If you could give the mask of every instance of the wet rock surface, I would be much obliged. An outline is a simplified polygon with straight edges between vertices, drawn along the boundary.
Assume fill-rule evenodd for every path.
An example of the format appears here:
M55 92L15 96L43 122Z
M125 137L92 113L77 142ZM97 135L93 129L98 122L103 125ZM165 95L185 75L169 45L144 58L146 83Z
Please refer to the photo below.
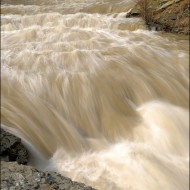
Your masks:
M31 166L27 166L29 155L27 149L23 145L21 139L7 132L1 128L1 190L31 190L35 189L44 190L94 190L94 189L82 183L75 182L70 179L59 174L55 172L47 172L49 171L43 172L38 170Z
M1 161L1 189L4 190L9 190L7 189L14 190L31 190L35 189L44 190L94 190L94 189L82 183L75 182L68 178L54 172L45 172L39 171L33 167L24 165L20 165L16 162L9 162Z
M1 130L1 150L0 152L1 160L8 161L16 161L20 164L27 164L29 155L27 150L23 145L21 142L21 139L9 133L2 129Z
M126 13L126 18L135 17L140 17L140 11L138 9L132 8Z

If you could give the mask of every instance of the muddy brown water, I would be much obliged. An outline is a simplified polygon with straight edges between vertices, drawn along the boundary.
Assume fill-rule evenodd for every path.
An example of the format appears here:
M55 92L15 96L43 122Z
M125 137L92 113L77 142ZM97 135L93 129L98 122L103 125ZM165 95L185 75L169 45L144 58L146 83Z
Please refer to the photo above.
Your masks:
M131 0L56 0L2 0L1 5L1 121L4 128L21 137L32 154L30 164L44 170L53 170L73 179L87 184L101 190L187 190L189 183L189 60L189 46L188 37L159 32L147 31L142 18L125 18L126 11L130 9L135 2Z

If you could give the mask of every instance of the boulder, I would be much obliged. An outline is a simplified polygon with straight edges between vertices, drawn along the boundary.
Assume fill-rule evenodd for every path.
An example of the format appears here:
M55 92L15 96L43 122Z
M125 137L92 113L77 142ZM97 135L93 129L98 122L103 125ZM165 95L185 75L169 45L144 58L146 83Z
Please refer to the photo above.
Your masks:
M42 190L95 190L93 188L82 183L75 182L70 179L59 174L55 172L45 172L39 171L33 167L19 164L16 162L9 162L1 161L1 189L6 190L4 189L25 190L37 189Z
M127 10L126 17L126 18L135 17L139 17L140 15L140 11L136 8L131 8L128 12Z
M171 5L180 1L181 0L172 0L170 1L165 1L165 3L163 3L161 7L158 8L158 10L164 9Z
M94 190L94 189L82 183L75 182L70 179L59 174L55 172L47 172L49 171L43 172L38 170L31 166L27 166L29 155L27 149L23 145L21 139L10 133L6 131L1 128L1 185L1 189L4 190L29 190L33 189L46 190L60 190L58 189L65 190Z
M29 155L27 150L23 145L20 138L17 137L13 135L8 132L7 132L1 128L1 149L0 154L1 160L8 161L16 161L20 164L27 164Z

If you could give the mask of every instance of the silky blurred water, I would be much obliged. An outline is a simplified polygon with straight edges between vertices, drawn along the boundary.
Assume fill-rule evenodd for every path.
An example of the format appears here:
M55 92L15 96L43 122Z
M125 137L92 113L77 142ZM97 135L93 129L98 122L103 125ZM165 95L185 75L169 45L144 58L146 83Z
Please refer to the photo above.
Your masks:
M30 163L40 169L56 171L71 178L101 190L187 190L189 186L189 42L188 37L147 30L143 20L139 18L125 18L126 13L136 2L131 0L50 0L2 0L1 5L1 123L2 127L21 137L32 154Z

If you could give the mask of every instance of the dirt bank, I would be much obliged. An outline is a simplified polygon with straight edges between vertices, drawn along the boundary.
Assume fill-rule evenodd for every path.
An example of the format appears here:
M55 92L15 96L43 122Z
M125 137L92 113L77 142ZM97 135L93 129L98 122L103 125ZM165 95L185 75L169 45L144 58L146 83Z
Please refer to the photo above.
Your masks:
M134 8L136 13L138 12L140 16L144 18L147 25L149 29L154 30L160 31L160 30L173 33L189 35L189 0L139 0Z

